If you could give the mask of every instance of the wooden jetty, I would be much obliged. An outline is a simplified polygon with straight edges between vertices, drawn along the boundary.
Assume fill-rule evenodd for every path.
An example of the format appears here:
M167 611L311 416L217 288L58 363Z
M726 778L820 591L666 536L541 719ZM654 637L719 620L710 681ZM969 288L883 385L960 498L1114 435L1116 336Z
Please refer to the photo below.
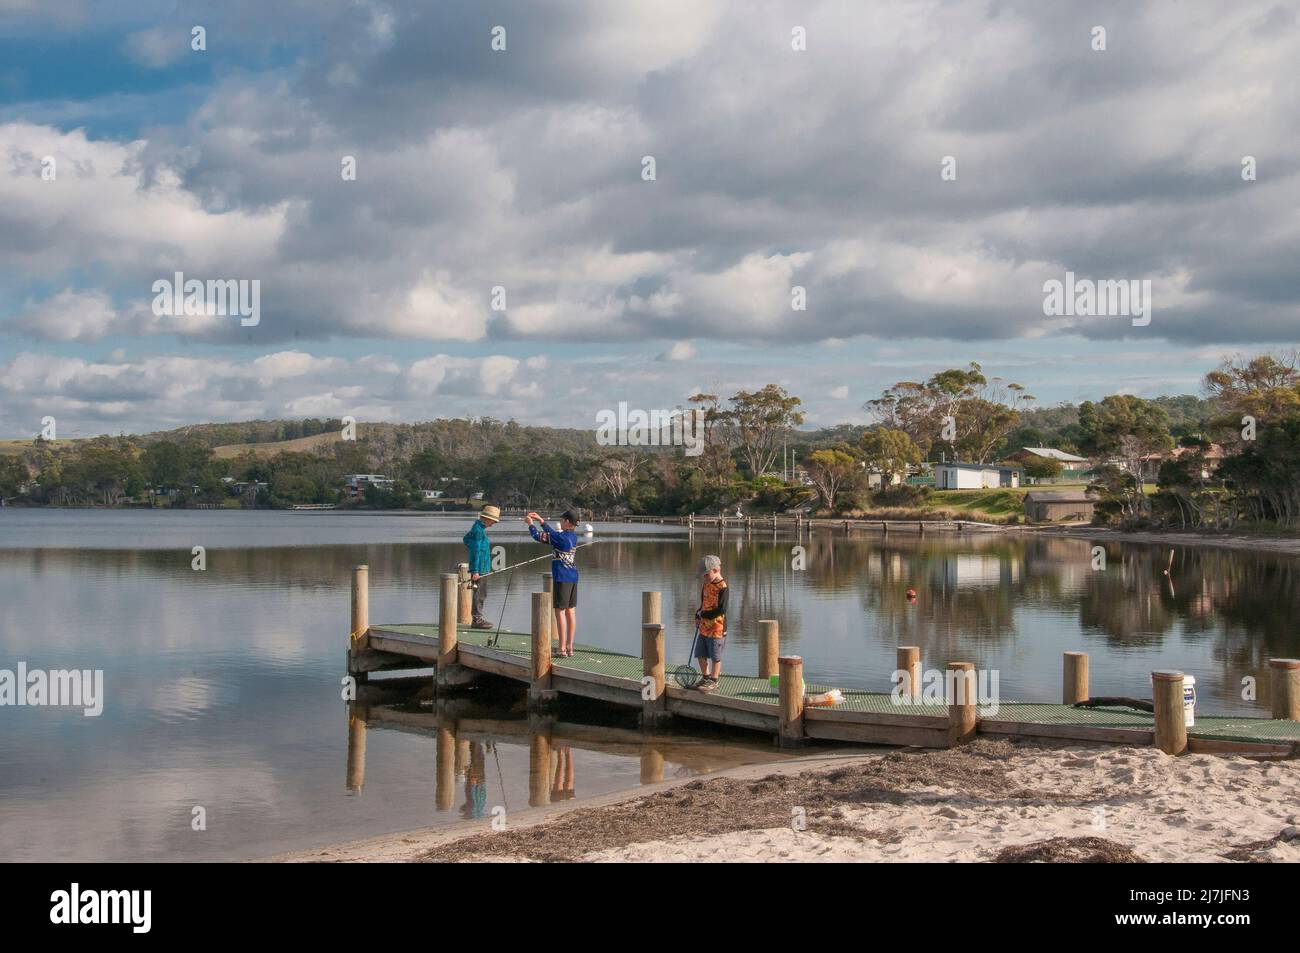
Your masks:
M792 532L797 535L810 534L815 531L828 531L849 534L856 532L904 533L951 532L957 533L1021 531L1031 528L1021 524L997 524L968 520L935 519L931 520L889 520L854 518L815 518L798 513L789 515L743 516L720 514L690 514L682 516L615 515L606 513L599 518L603 521L616 521L622 523L684 526L689 529L712 529L725 533L732 529L750 534L762 532Z
M896 672L906 673L908 695L901 700L890 693L843 690L844 703L821 708L811 702L830 687L804 683L802 657L780 655L778 623L770 619L760 623L760 672L753 676L723 674L717 691L708 694L677 686L667 672L660 592L643 592L639 656L579 644L570 658L552 657L550 593L533 591L531 632L501 632L493 645L491 631L470 629L466 582L458 572L441 575L438 624L370 624L367 566L354 568L347 672L363 681L370 672L416 667L433 669L437 692L467 685L484 673L526 685L529 706L542 711L562 693L639 710L642 727L654 728L700 721L767 733L783 747L796 747L810 740L935 748L953 747L981 736L1158 746L1168 753L1229 752L1267 756L1300 755L1300 659L1271 659L1272 719L1196 715L1194 728L1184 725L1182 672L1152 672L1154 713L1120 707L1074 708L1073 703L1089 698L1087 658L1082 652L1064 654L1062 705L1007 701L981 706L973 664L963 660L943 660L943 696L929 701L921 690L922 662L918 646L899 646ZM543 590L549 589L549 574L543 575Z

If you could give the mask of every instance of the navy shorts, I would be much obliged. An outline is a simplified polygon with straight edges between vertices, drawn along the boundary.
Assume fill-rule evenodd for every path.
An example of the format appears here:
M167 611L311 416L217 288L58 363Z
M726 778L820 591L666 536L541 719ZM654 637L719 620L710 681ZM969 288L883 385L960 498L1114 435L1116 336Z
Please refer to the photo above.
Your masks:
M708 637L701 634L698 638L695 653L696 659L715 662L721 662L726 637Z
M553 609L560 609L576 608L577 582L553 582Z

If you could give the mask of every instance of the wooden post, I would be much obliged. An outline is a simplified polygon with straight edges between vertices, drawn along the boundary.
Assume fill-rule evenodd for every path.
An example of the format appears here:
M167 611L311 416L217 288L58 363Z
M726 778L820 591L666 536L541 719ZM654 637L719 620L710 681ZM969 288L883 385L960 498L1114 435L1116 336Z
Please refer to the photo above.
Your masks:
M1187 748L1187 733L1183 703L1184 675L1179 671L1154 671L1152 675L1153 699L1155 730L1154 744L1167 754L1176 755L1184 753Z
M1082 652L1064 652L1063 661L1062 704L1071 705L1088 700L1089 696L1089 659L1087 654Z
M359 565L354 567L352 580L351 599L350 644L355 643L364 638L368 630L368 565Z
M947 676L945 680L949 718L949 746L954 747L968 743L974 739L977 729L977 690L974 664L969 662L949 662Z
M659 750L646 746L642 751L640 757L640 784L658 783L664 779L664 766L665 760L663 755Z
M910 704L921 704L921 689L922 675L919 646L898 646L896 654L896 670L905 673L907 692L911 700Z
M458 663L458 636L457 627L459 579L456 573L444 573L441 577L439 616L439 655L437 665L437 680L440 685L447 681L450 667Z
M798 656L783 656L778 659L779 669L779 703L780 717L778 741L780 747L797 747L802 745L805 739L803 724L804 700L804 686L802 674L802 658Z
M657 624L662 622L662 597L660 591L642 591L642 624Z
M760 633L759 650L759 678L767 680L779 672L779 620L759 620Z
M1269 661L1271 673L1272 718L1300 722L1300 659L1288 659L1276 658Z
M641 651L643 664L642 727L649 728L666 723L668 719L666 691L666 662L664 626L658 622L647 622L642 624Z
M361 708L354 702L349 705L349 718L345 786L348 793L361 794L364 785L366 740L366 722Z
M542 731L531 731L529 741L529 806L534 807L543 806L550 803L551 778L551 747L549 735Z
M553 578L550 572L541 574L542 584L542 593L553 593Z
M459 587L458 618L459 624L466 625L472 623L473 592L468 563L460 563L457 568L458 583Z
M435 795L436 808L440 811L450 811L455 805L455 735L452 721L441 721L436 732L436 750L435 754L436 766Z
M551 600L545 592L534 592L532 596L531 633L531 682L528 693L528 703L530 707L544 706L556 700L556 692L551 688L552 678L551 632L549 622L551 613L550 604Z

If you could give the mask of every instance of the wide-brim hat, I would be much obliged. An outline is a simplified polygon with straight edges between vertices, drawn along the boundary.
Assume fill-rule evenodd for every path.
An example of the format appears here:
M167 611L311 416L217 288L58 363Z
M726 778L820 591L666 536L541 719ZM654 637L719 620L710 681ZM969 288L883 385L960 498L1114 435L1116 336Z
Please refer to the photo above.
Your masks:
M484 505L480 511L480 517L488 519L494 522L500 522L500 511L498 507L491 505Z

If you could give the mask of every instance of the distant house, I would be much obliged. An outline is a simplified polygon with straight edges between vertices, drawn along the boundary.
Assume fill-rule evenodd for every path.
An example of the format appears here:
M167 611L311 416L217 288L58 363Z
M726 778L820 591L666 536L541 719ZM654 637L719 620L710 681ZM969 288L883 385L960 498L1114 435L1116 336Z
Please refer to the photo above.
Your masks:
M1208 448L1192 447L1177 447L1170 453L1148 454L1140 459L1140 475L1144 481L1151 482L1157 480L1160 467L1167 460L1178 460L1190 455L1200 454L1202 461L1200 476L1201 480L1209 480L1226 455L1219 444L1211 444ZM1118 464L1122 469L1129 470L1129 465L1121 460Z
M422 491L424 501L431 501L443 497L444 493L442 490L429 490L427 489Z
M1059 462L1069 469L1078 469L1086 467L1090 463L1087 458L1068 453L1054 448L1032 447L1025 447L1008 457L1008 459L1021 463L1025 463L1035 460L1051 460Z
M345 476L345 484L343 491L346 499L355 500L363 498L367 487L372 486L382 489L390 489L394 483L393 479L381 474L349 474Z
M896 472L888 473L878 470L872 470L870 469L866 471L866 476L869 489L874 490L879 490L889 486L893 486L901 484L903 479L902 475Z
M1089 522L1092 518L1096 499L1083 490L1031 490L1024 497L1024 511L1027 519L1036 522L1043 522L1063 520L1084 520Z
M1092 471L1091 461L1087 458L1053 448L1039 447L1025 447L1008 457L1007 461L1026 465L1034 463L1056 462L1061 468L1058 475L1050 478L1036 477L1029 478L1027 482L1032 484L1085 482Z
M950 489L979 489L1018 488L1021 484L1021 468L1001 466L994 464L960 463L934 463L934 487L939 490Z

